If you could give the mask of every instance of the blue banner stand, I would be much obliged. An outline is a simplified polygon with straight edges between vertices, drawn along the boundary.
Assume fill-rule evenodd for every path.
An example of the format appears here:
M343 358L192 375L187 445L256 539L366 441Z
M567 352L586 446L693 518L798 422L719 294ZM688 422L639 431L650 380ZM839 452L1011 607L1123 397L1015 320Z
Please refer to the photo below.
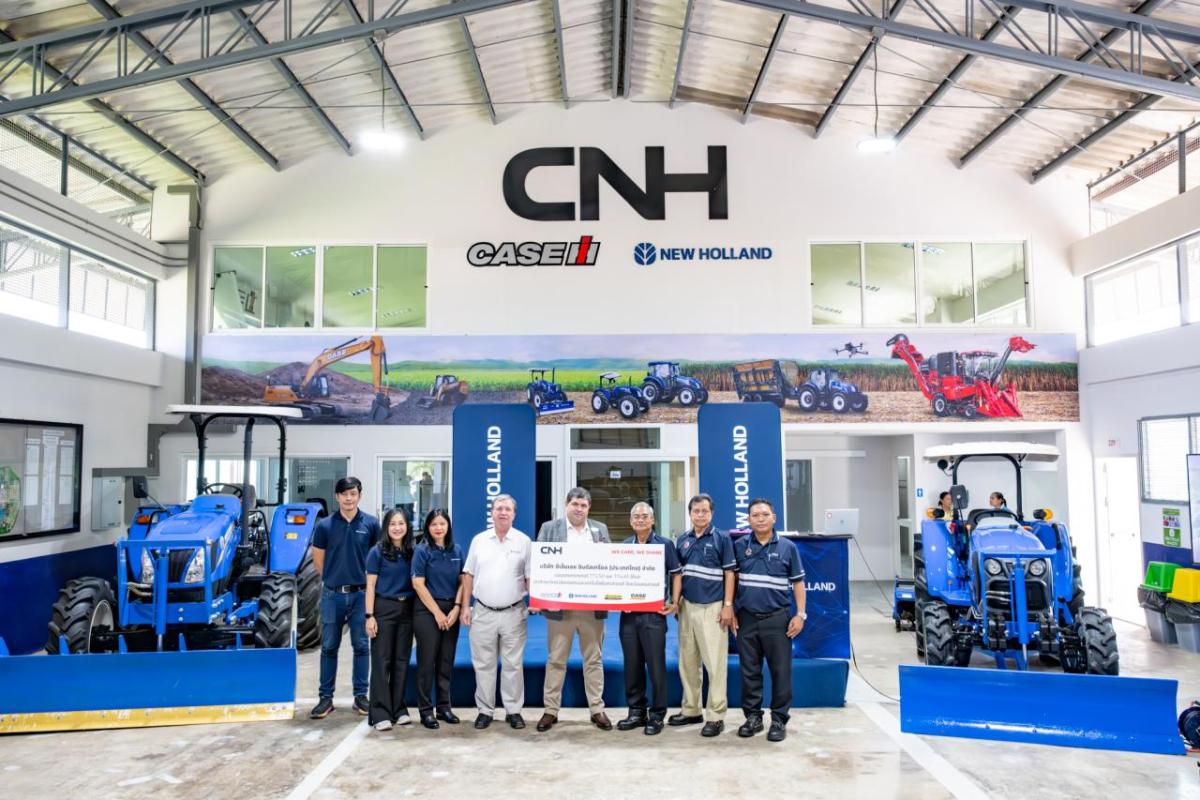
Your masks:
M501 493L512 495L518 504L514 527L534 539L538 533L535 529L536 417L534 410L527 404L468 404L457 406L453 414L451 481L453 526L457 529L456 540L466 546L476 534L491 527L490 516L492 498Z

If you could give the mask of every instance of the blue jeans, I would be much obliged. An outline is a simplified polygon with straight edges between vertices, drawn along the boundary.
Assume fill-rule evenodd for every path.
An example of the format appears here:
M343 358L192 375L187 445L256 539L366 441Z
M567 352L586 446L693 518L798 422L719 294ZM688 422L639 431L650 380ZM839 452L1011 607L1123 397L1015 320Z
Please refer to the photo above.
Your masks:
M333 698L337 669L338 653L341 643L343 626L348 624L354 656L352 676L353 692L355 696L367 696L370 655L369 641L365 626L365 591L348 594L337 593L323 586L320 609L322 624L322 636L319 697L324 698Z

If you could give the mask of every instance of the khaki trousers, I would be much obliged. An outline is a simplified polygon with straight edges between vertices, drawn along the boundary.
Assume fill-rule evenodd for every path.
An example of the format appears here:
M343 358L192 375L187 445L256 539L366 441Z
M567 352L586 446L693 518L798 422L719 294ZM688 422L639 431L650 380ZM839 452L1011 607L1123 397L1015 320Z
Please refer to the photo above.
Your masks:
M706 604L693 603L683 599L680 604L679 623L679 669L683 692L681 712L688 717L701 715L702 667L708 672L709 683L706 712L706 721L722 721L727 710L728 631L719 626L719 615L723 604L719 601Z
M557 717L561 706L562 691L566 673L566 666L574 636L578 634L579 646L583 661L584 687L591 715L604 711L603 692L604 673L601 648L604 636L605 620L595 618L595 611L565 610L563 620L547 619L548 656L544 684L544 712Z
M469 640L476 680L476 705L480 714L493 717L496 704L497 661L500 665L500 698L506 715L520 714L524 704L523 656L527 638L527 609L523 605L496 612L477 604L473 608L472 623L469 627Z

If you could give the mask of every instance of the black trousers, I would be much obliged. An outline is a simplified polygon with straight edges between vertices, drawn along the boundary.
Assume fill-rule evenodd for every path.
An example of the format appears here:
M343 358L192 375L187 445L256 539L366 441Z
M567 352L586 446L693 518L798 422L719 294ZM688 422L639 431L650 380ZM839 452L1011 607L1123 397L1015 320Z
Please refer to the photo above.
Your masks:
M386 720L394 722L403 714L407 713L404 696L413 639L412 598L397 601L376 595L374 607L374 615L378 627L377 634L370 642L370 659L371 663L369 699L370 707L368 722L373 725Z
M663 615L653 612L622 612L620 620L619 633L624 659L624 675L627 704L631 713L647 711L646 678L648 670L653 690L652 699L649 705L649 716L660 719L664 718L667 710L666 644L667 622Z
M787 628L790 618L789 609L780 609L770 616L760 619L750 612L742 611L738 613L737 641L742 679L742 708L747 717L762 714L763 684L762 664L765 659L772 682L771 715L773 721L786 724L789 718L789 710L792 698L792 642L787 635Z
M417 648L417 692L419 714L426 715L432 713L436 704L437 709L449 710L451 706L451 679L460 627L458 621L447 630L440 629L433 614L418 599L414 619ZM454 600L435 600L442 613L449 613L454 604ZM436 702L432 694L436 677Z

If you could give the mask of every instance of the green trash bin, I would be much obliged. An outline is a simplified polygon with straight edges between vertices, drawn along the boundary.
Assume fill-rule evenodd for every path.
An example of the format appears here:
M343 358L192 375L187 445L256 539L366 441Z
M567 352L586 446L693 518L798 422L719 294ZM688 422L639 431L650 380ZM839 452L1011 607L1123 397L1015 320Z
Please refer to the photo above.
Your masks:
M1173 590L1175 571L1179 568L1178 564L1167 562L1155 562L1151 561L1147 565L1143 586L1148 589L1166 594Z

